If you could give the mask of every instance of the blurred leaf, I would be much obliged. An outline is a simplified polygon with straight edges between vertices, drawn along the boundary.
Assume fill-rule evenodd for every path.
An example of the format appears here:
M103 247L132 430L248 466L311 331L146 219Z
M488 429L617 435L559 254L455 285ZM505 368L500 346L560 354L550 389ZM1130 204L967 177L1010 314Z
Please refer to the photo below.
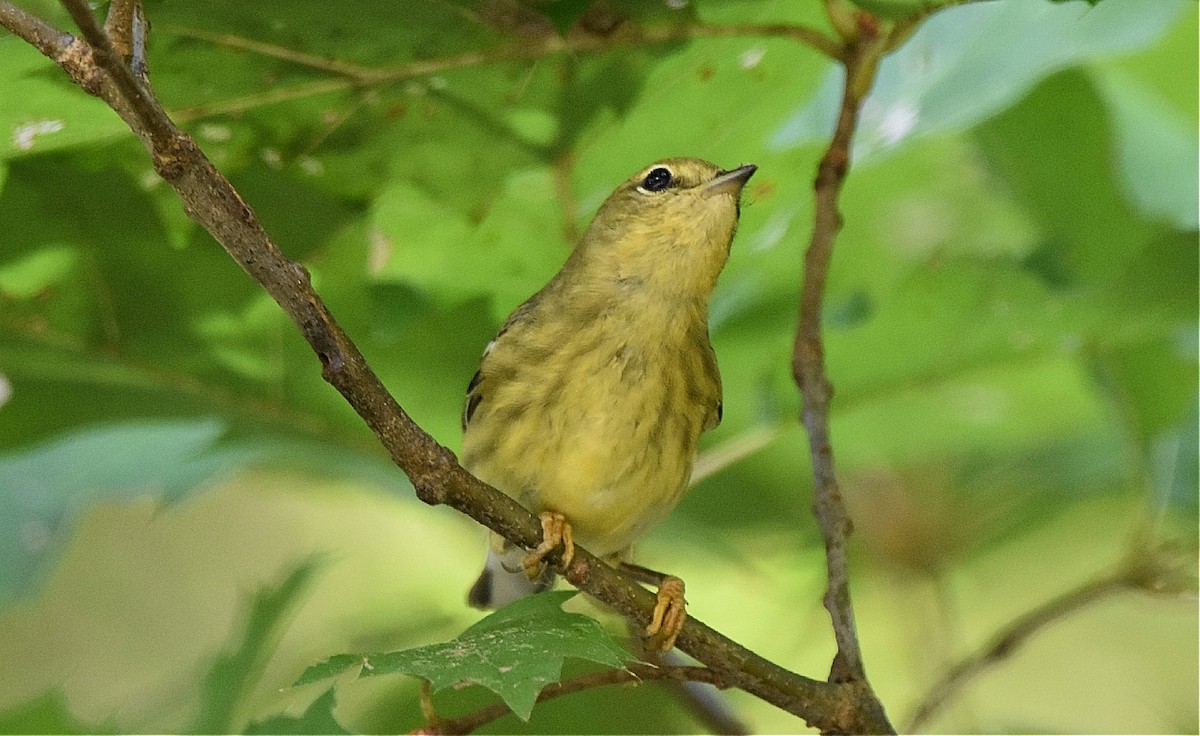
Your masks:
M336 718L333 712L336 705L336 691L331 687L320 696L298 717L280 715L257 721L251 724L245 733L250 734L284 734L288 735L317 734L352 734Z
M294 568L275 588L257 591L251 601L240 640L233 649L220 656L202 680L201 711L191 729L192 733L230 733L237 723L238 710L254 682L260 677L299 601L305 594L319 566L319 560L311 559ZM331 718L332 693L323 712L319 705L321 699L310 708L315 714L306 713L295 725L315 725L314 719Z
M559 679L564 658L571 657L594 661L609 667L619 667L631 657L593 618L563 611L561 605L577 593L573 591L543 593L521 599L483 618L452 641L403 651L365 655L350 654L338 655L308 669L295 684L301 685L330 677L352 667L361 666L360 676L391 674L406 674L427 679L436 691L457 684L478 684L496 693L523 720L528 720L541 689Z
M1175 428L1156 437L1150 452L1151 462L1151 483L1158 502L1153 508L1167 510L1174 507L1185 511L1180 516L1182 522L1191 533L1183 537L1193 541L1197 539L1197 527L1200 523L1197 509L1200 504L1200 494L1195 493L1200 486L1200 416L1194 408L1191 416L1183 419ZM1193 394L1193 407L1200 403Z
M548 249L545 233L557 231L551 179L548 171L536 170L512 173L480 222L471 224L407 187L386 192L377 200L376 225L388 236L390 256L382 267L379 275L418 284L448 306L479 293L496 292L503 309L510 310L539 288L553 274L544 265L551 258L565 258L566 248Z
M854 158L860 162L910 137L963 130L1009 106L1043 77L1065 66L1100 55L1140 48L1159 37L1188 4L1185 0L1164 0L1152 4L1108 2L1089 8L1082 2L1051 4L1041 0L1011 0L1007 2L971 3L934 14L914 35L881 63L878 79L863 109ZM782 150L820 141L831 127L840 87L841 71L832 70L815 96L798 109L774 134L770 144Z
M28 701L0 711L0 734L122 734L122 730L107 724L101 725L80 723L71 712L63 693L55 690Z
M170 502L254 457L254 451L247 448L221 448L216 444L223 430L219 422L210 420L104 425L61 436L27 449L0 455L0 557L7 561L0 569L0 602L20 596L40 573L47 572L79 512L96 503L150 495Z
M5 104L0 107L0 162L32 154L106 143L114 139L129 138L132 134L122 120L99 99L80 93L79 89L56 68L48 68L45 58L29 45L5 32L0 38L0 88L5 89Z
M1125 196L1149 217L1163 220L1178 228L1196 230L1199 224L1197 210L1200 199L1200 157L1194 121L1172 109L1153 91L1129 75L1114 69L1096 76L1098 86L1112 111L1118 144L1117 157L1122 175L1120 180Z
M1049 77L1016 106L979 127L976 134L988 156L1038 215L1048 236L1040 247L1054 249L1056 258L1075 281L1116 281L1145 247L1154 230L1144 222L1130 216L1132 211L1112 177L1108 156L1114 148L1109 122L1102 100L1086 77L1075 70ZM1083 127L1061 114L1065 106L1091 113L1091 124ZM1061 186L1055 172L1072 171L1071 186ZM1028 130L1039 130L1039 136L1029 136Z

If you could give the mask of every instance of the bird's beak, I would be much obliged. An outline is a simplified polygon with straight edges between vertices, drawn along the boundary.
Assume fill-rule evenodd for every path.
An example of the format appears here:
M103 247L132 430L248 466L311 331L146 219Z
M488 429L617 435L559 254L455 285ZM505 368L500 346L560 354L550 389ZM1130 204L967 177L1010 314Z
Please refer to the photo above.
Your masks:
M757 171L757 166L752 164L744 164L732 170L719 172L715 178L704 188L705 193L709 194L728 191L738 195L747 180Z

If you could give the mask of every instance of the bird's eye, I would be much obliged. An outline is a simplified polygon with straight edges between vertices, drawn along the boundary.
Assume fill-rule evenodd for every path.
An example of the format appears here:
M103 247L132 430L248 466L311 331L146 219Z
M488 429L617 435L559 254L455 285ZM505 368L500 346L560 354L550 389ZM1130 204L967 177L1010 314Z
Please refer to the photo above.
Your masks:
M645 178L640 188L648 192L658 192L663 190L670 186L672 182L672 174L667 168L661 167L656 167Z

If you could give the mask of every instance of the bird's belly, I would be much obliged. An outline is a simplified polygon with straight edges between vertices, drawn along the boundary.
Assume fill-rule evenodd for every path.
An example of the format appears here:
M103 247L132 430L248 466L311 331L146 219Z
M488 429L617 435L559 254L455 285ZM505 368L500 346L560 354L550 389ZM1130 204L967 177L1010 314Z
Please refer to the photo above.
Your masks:
M674 411L667 417L644 406L614 407L605 408L574 405L570 411L543 413L540 429L534 435L498 428L490 440L491 451L475 456L471 435L464 444L464 464L477 476L507 493L533 512L552 511L562 513L572 525L576 541L595 554L603 556L623 551L662 519L677 505L689 481L703 419L702 406L690 411ZM472 428L481 435L486 427Z
M655 340L643 334L635 345L627 337L638 331L623 323L610 329L627 338L615 351L597 351L585 332L565 340L556 372L519 363L507 366L507 379L482 388L485 395L464 436L463 461L466 468L535 512L552 511L562 513L572 525L577 542L599 556L622 552L673 509L688 485L700 434L720 400L720 385L709 352L686 349L686 325Z
M695 438L681 442L689 447L682 455L677 449L681 441L679 437L652 439L637 446L616 447L599 442L596 437L576 437L574 441L567 440L560 449L559 462L547 463L537 486L536 503L538 510L551 510L563 513L573 526L577 541L597 555L607 555L624 550L660 521L675 507L687 486L693 462Z

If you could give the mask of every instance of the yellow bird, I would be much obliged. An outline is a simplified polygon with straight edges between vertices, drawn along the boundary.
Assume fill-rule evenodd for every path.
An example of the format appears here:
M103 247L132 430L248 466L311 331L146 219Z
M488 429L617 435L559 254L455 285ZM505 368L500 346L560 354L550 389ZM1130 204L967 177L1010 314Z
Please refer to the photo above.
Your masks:
M652 164L625 181L605 201L561 270L540 290L515 310L486 349L467 391L461 459L463 467L542 517L545 541L528 554L493 533L486 567L468 596L473 606L497 607L552 585L554 575L542 559L561 545L564 565L570 563L574 540L597 555L659 584L658 606L649 630L656 648L670 649L685 617L682 581L627 564L631 546L674 508L687 488L701 432L719 424L722 412L721 380L708 331L708 302L728 256L739 218L741 189L757 168L749 164L727 171L697 158L671 158Z

